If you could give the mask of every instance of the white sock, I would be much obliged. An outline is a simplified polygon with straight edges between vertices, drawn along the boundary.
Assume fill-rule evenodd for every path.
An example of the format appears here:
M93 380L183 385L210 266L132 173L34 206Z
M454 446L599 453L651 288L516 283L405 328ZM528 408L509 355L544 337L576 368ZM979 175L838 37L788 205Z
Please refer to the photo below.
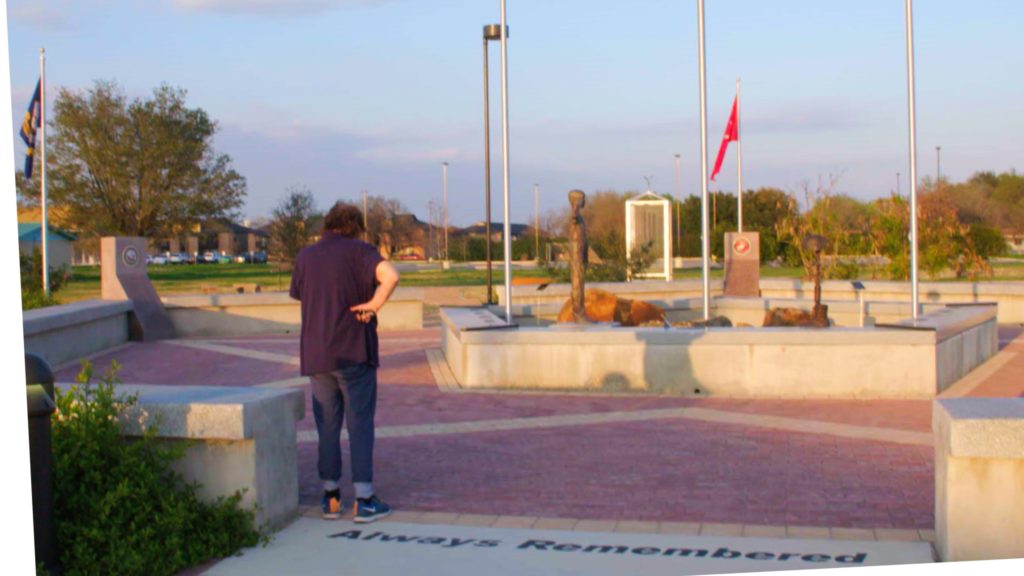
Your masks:
M361 499L367 499L373 496L374 494L373 484L369 482L358 482L354 484L356 498Z

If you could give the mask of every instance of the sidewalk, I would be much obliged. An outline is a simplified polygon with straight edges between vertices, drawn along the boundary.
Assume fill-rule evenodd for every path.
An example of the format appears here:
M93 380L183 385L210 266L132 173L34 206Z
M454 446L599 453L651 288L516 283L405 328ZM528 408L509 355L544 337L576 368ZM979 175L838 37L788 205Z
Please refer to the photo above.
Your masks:
M505 530L496 549L473 547L468 555L490 565L533 558L544 559L544 566L559 567L567 557L582 571L591 557L573 549L521 551L515 547L536 532L557 543L598 545L592 534L629 534L628 546L667 549L666 533L691 547L777 553L800 552L827 554L832 548L811 548L807 542L903 543L884 564L917 557L933 538L934 483L930 401L763 400L703 399L639 395L445 391L434 378L428 352L441 344L437 329L382 333L376 481L379 493L399 511L394 518L371 529L426 538L472 537L473 530ZM148 384L306 387L297 373L298 340L294 335L135 343L94 358L98 371L117 358L123 382ZM326 537L322 531L355 529L348 520L332 523L306 517L276 535L272 546L204 568L211 574L272 574L252 568L290 558L301 566L308 556L330 558L333 572L307 565L310 574L340 572L344 558L382 558L378 568L413 573L425 566L435 573L459 573L462 557L427 544ZM1003 351L952 388L973 395L1021 396L1024 338L1020 327L1002 328ZM300 501L308 510L318 504L321 488L315 472L315 431L309 407L306 419L298 424ZM701 571L713 572L706 558L672 558L673 572ZM629 551L616 561L637 557L653 575L659 572L645 563L665 561ZM58 369L57 381L73 380L77 367ZM411 565L391 564L396 545ZM748 537L772 540L756 551ZM734 572L743 563L722 564ZM752 559L757 570L771 569Z

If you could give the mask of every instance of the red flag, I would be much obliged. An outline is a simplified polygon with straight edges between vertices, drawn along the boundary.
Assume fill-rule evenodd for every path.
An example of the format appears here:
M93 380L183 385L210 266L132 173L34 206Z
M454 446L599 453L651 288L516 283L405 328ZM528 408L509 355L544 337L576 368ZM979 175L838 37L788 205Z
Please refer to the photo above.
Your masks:
M738 96L734 102L725 132L723 137L710 180L714 181L721 168L729 141L739 141L738 128Z

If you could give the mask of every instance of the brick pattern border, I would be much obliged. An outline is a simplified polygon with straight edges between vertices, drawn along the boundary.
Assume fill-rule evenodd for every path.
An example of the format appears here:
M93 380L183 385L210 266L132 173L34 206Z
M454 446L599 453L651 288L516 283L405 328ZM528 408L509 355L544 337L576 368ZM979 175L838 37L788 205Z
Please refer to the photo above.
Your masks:
M663 522L616 520L603 520L523 516L510 516L429 512L399 510L379 522L395 522L399 523L525 529L621 533L644 533L773 538L846 540L892 542L927 542L934 545L936 537L934 530L893 529L889 528L861 529L844 527L763 525L686 522ZM299 513L304 517L320 518L319 506L302 506ZM339 522L352 522L346 513Z

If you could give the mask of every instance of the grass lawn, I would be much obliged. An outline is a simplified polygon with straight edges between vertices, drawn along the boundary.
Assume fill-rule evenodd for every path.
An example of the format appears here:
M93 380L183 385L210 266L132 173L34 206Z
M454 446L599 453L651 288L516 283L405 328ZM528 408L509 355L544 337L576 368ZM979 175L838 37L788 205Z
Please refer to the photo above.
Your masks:
M157 291L162 295L200 293L207 291L230 292L233 284L257 283L266 291L287 290L291 275L271 264L233 264L184 265L176 266L169 265L149 267L149 274ZM486 286L486 271L457 268L447 270L429 269L402 272L402 286ZM55 295L62 304L100 297L100 270L98 266L86 267L74 267L74 278ZM992 265L994 274L990 281L1024 281L1024 260L1014 261L1003 260ZM802 268L761 266L761 276L765 278L800 278L803 274ZM516 269L513 278L536 278L549 276L544 269ZM699 267L675 270L676 279L698 279L702 276ZM499 285L504 281L500 267L494 270L494 284ZM722 269L711 269L712 278L720 278L723 274ZM864 271L863 279L871 279L871 271ZM942 278L941 281L956 281L951 278Z

